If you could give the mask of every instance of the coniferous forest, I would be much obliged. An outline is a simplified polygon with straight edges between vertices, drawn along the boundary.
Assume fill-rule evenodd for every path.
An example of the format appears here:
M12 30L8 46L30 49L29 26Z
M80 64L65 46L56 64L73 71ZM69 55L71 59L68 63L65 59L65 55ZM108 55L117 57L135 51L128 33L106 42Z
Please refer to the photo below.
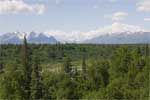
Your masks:
M49 44L28 44L25 38L23 45L14 45L10 44L4 45L0 45L0 99L3 100L77 100L81 99L86 100L149 100L149 86L150 82L149 78L150 66L149 62L150 62L149 50L150 46L149 44L124 44L120 45L92 44L61 44L59 43L51 45Z

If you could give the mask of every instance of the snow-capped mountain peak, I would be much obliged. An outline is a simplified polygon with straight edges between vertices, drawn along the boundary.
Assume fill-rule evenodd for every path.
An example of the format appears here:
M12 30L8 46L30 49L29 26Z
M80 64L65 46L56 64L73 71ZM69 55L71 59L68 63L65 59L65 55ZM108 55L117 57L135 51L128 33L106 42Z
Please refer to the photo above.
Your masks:
M26 34L25 32L15 32L13 33L17 35L19 39L23 39Z
M8 32L10 33L6 33L0 36L0 44L6 44L4 43L8 44L6 43L18 44L22 43L24 37L25 35L29 43L56 43L57 41L53 36L47 37L44 33L30 32Z
M114 31L113 33L109 32L104 34L99 34L98 36L98 32L97 30L97 35L93 36L95 37L90 37L92 33L92 32L85 35L76 33L76 35L72 34L74 33L71 34L67 37L62 33L61 37L60 38L63 38L63 41L61 41L62 43L66 42L73 43L107 43L112 44L129 43L150 43L150 32L138 31L137 32L127 31L119 32L119 31L115 33ZM55 33L56 36L55 37L51 36L54 34L49 34L45 32L46 33L40 33L32 31L33 32L12 32L4 34L0 36L0 44L6 44L10 43L15 44L19 44L23 42L23 39L25 35L29 43L37 43L35 44L42 43L55 43L58 41L54 38L56 37L59 41L59 38ZM84 40L85 41L80 41L80 40ZM68 39L64 39L66 38L70 38ZM61 32L58 33L61 34ZM86 37L87 36L89 37Z
M85 41L84 43L88 43L101 44L128 44L143 43L150 43L150 32L141 32L143 31L136 32L132 32L126 31L128 32L122 32L111 34L107 34L98 36L91 39Z

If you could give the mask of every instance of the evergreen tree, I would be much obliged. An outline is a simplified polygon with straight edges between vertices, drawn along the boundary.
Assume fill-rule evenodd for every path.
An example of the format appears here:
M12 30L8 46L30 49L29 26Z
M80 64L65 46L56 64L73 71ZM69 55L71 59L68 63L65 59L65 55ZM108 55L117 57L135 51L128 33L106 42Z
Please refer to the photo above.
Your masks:
M123 84L127 81L126 80L120 77L119 78L113 79L109 84L106 90L107 90L107 99L110 100L124 100L125 99L124 96L124 88L125 90L124 85L126 84Z
M106 87L109 83L109 77L110 77L109 73L108 69L109 71L109 63L106 59L101 61L99 67L100 65L100 71L103 78L104 87Z
M4 66L3 59L3 50L1 44L0 46L0 73L4 72L3 71Z
M82 71L84 80L85 79L87 79L87 71L86 58L86 51L84 47L83 52L82 65Z
M30 90L31 76L31 66L30 59L31 61L29 54L29 50L27 42L26 37L24 37L24 42L22 46L22 52L21 50L22 54L21 58L22 62L22 66L23 76L22 75L23 79L22 88L24 88L24 96L23 94L25 100L26 99L30 99Z
M98 89L103 88L107 86L109 82L109 75L108 71L109 65L107 61L97 61L93 63L89 70L89 77L91 77L90 82L91 80L90 84L92 82L91 86L94 86L92 88L95 90L100 90Z
M71 60L70 57L66 56L68 57L64 58L63 67L63 72L60 77L61 77L61 81L58 83L58 87L60 88L57 89L56 96L57 98L55 99L67 99L71 100L73 99L77 99L79 98L76 90L77 89L76 78L77 72L76 68L72 68Z
M142 70L144 68L145 64L145 62L142 56L141 48L139 47L137 47L137 49L136 47L134 51L133 49L132 57L134 65L137 69Z
M131 64L132 59L131 54L129 51L129 48L127 47L121 47L117 49L117 50L114 54L112 58L111 65L112 65L110 69L111 75L112 73L111 78L124 77L128 72L128 66L132 65Z
M131 69L132 70L133 67L130 67L132 63L132 61L131 52L130 52L128 47L126 46L125 48L124 46L119 48L118 47L117 51L115 51L114 55L111 60L111 66L109 71L110 73L111 78L107 89L107 94L109 99L126 99L125 95L124 97L125 92L125 88L128 88L126 87L125 87L128 80L127 79L133 80L132 79L132 77L133 75L131 71L130 72L127 72ZM129 78L127 77L128 73L130 77L131 75L131 78Z
M38 100L42 98L42 85L41 70L40 63L38 62L40 62L36 56L34 59L34 62L32 63L34 63L32 67L31 83L31 96L32 100Z
M150 84L149 86L150 82L150 45L148 44L146 44L145 47L145 59L146 65L145 63L144 73L146 80L146 90L147 96L149 99L150 95L150 90L149 92L150 88Z
M5 68L4 67L4 72L0 78L0 99L5 100L19 100L23 99L22 94L23 89L19 86L21 85L20 81L21 82L20 72L18 68L18 65L16 63L12 62L12 63L7 64Z
M63 68L64 72L70 76L71 78L72 70L72 66L70 56L69 58L68 56L64 58Z

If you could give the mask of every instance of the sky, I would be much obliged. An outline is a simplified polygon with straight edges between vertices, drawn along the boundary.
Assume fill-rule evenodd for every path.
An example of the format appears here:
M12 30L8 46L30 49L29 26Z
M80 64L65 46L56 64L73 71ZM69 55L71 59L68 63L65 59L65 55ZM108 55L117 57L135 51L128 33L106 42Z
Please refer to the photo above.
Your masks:
M122 31L148 31L150 22L150 0L0 0L0 34L4 34L4 33L17 31L22 32L29 32L33 31L40 32L46 32L50 35L54 35L55 36L59 39L63 39L61 37L64 39L72 38L77 39L81 39L82 37L80 36L87 37L84 39L88 39L90 37L94 37L101 34L108 33L112 33Z

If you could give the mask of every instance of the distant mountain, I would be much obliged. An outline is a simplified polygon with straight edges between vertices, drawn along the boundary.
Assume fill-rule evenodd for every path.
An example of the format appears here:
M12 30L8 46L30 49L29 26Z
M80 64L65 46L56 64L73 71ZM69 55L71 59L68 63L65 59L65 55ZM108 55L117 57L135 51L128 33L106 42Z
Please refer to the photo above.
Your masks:
M100 44L127 44L142 43L150 43L150 32L123 32L119 33L114 33L103 35L93 38L89 40L84 41L84 43Z
M103 35L101 35L85 41L79 43L83 43L100 44L128 44L145 43L150 43L150 32L128 32L130 31L126 32L110 33ZM21 44L23 42L23 38L25 35L29 43L42 44L52 44L57 43L57 40L52 36L48 34L44 33L40 33L32 32L28 33L14 32L9 32L11 33L7 33L0 36L0 44ZM66 41L70 43L70 42L66 40Z
M13 32L9 32L11 33L7 33L0 36L0 44L21 44L23 42L23 38L26 34L27 39L29 43L41 44L45 43L49 44L53 44L57 42L57 40L52 36L47 36L43 33L39 33L33 32L27 33Z

